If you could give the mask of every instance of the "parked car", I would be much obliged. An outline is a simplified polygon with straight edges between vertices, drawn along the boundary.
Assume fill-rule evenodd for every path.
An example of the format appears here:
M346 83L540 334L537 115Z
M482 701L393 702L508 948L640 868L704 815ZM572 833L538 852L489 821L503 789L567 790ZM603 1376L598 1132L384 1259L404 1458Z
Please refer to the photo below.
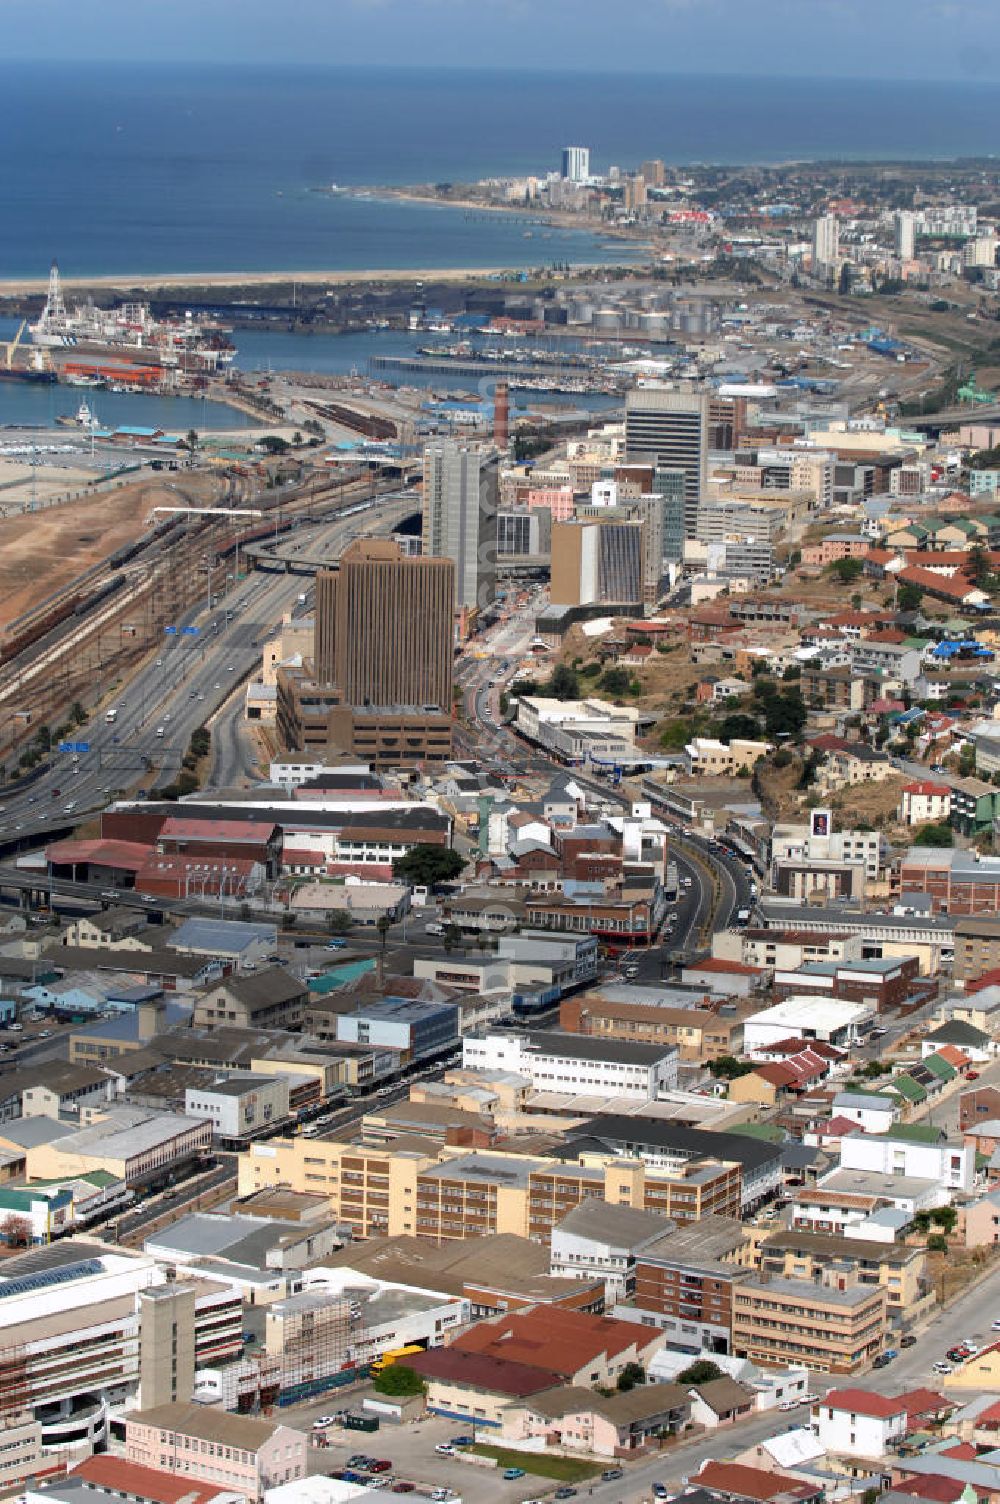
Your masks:
M435 1452L440 1455L447 1456L455 1456L455 1447L449 1443L440 1443L435 1446Z
M516 1481L526 1476L524 1469L517 1467L504 1468L503 1477L504 1481Z
M371 1459L368 1464L368 1470L373 1473L379 1474L391 1471L392 1467L392 1462L388 1459Z
M451 1438L450 1444L454 1447L464 1447L474 1445L475 1437L470 1434L461 1434Z
M558 1500L565 1500L576 1496L577 1490L573 1487L567 1485L559 1488L555 1491L554 1498Z
M900 1344L901 1348L909 1348L915 1345L917 1340L914 1335L909 1333L900 1338Z
M334 1417L330 1415L324 1415L317 1418L313 1423L312 1430L322 1430L334 1424Z
M610 1468L602 1471L601 1478L605 1481L614 1481L624 1476L624 1471L620 1468Z
M415 1485L411 1482L403 1480L397 1480L392 1485L391 1491L398 1493L408 1493L415 1491Z

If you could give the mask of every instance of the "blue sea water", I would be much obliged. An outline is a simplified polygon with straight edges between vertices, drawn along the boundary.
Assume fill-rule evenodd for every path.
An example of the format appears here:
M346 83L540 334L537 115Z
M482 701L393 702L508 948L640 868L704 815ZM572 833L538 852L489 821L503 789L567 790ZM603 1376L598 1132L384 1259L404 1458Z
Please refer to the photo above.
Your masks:
M504 215L470 220L458 209L316 193L324 185L398 184L465 180L489 174L549 170L567 140L591 144L595 171L615 162L627 168L652 155L676 162L854 158L936 158L989 154L1000 148L999 90L990 84L549 74L459 71L68 64L38 63L8 69L0 96L0 201L3 205L0 277L42 275L54 255L74 275L200 271L540 265L552 261L598 262L621 257L588 231L557 231L547 240L524 238L524 227Z

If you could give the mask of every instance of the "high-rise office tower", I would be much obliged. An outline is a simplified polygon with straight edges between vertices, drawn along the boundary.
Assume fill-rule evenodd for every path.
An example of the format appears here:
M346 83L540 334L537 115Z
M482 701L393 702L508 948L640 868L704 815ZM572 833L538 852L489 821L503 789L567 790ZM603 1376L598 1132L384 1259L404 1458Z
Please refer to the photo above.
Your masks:
M552 523L550 599L553 605L614 604L639 604L643 598L643 547L646 531L643 521L618 514L621 520L594 520L590 518Z
M832 268L836 265L839 255L839 226L836 217L832 215L823 215L814 222L813 247L813 263L814 269Z
M675 389L663 386L643 386L628 392L626 400L626 458L629 463L646 461L662 468L684 471L684 525L686 537L692 538L696 535L698 507L706 489L707 469L709 400L706 392Z
M567 146L562 149L561 177L570 181L579 183L587 181L590 176L590 153L588 147L574 146Z
M338 569L318 573L316 586L315 677L318 684L337 686L345 703L357 707L435 707L450 712L452 688L454 564L447 558L407 557L392 540L356 539L343 554Z
M423 555L451 558L455 566L455 608L481 608L494 601L496 572L496 520L498 496L498 474L496 458L478 447L449 440L428 445L424 451L423 480Z
M625 179L623 190L623 207L628 212L633 212L647 205L647 186L646 181L642 175L632 175Z
M494 394L494 407L493 440L497 449L502 451L507 449L509 442L509 384L504 381L496 383Z
M895 241L896 255L903 261L913 259L915 253L916 235L916 217L912 211L900 210L894 215Z

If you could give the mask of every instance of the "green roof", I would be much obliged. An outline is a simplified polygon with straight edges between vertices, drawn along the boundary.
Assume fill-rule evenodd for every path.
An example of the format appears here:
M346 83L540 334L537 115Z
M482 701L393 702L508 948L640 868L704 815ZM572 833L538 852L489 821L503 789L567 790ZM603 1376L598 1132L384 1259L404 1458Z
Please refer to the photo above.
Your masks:
M363 975L375 969L376 963L372 957L345 963L328 971L322 976L311 978L308 983L309 992L320 995L325 995L359 979Z
M927 1098L927 1091L915 1079L904 1072L894 1078L891 1089L910 1103L922 1103Z
M32 1181L32 1186L63 1185L73 1182L84 1181L92 1185L97 1189L106 1189L116 1185L125 1184L120 1178L104 1170L97 1169L83 1173L66 1174L61 1176L39 1178Z
M935 1144L941 1141L945 1136L944 1130L932 1124L915 1122L911 1123L894 1125L886 1137L892 1139L897 1139L915 1143Z
M775 1124L767 1122L746 1122L734 1125L727 1125L726 1131L773 1143L785 1143L787 1136L785 1131Z
M948 1063L942 1056L935 1052L927 1056L920 1062L929 1072L943 1082L953 1080L958 1074L955 1068Z

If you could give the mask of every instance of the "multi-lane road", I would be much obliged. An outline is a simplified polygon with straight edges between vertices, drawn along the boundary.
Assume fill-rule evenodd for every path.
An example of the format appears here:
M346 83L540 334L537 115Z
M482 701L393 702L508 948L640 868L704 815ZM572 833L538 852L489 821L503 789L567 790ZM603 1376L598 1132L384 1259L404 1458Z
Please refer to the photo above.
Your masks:
M51 766L22 791L7 793L0 806L0 845L30 847L55 828L72 828L90 812L104 807L119 789L168 783L178 773L193 730L208 723L220 742L212 761L212 785L234 783L252 773L252 756L241 730L244 681L260 660L262 642L311 585L305 578L291 574L254 573L239 581L209 608L208 598L172 626L157 654L151 654L137 671L72 737L87 750L52 754ZM345 518L300 525L301 546L334 561L353 536L391 529L413 511L413 499L395 496L372 500L367 510Z

